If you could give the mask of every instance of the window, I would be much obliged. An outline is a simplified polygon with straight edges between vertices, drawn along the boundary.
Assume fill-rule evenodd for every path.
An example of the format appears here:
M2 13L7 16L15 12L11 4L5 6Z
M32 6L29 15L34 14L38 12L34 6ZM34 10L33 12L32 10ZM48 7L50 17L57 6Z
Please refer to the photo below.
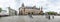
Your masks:
M28 14L30 14L29 11Z
M33 15L33 12L32 13Z

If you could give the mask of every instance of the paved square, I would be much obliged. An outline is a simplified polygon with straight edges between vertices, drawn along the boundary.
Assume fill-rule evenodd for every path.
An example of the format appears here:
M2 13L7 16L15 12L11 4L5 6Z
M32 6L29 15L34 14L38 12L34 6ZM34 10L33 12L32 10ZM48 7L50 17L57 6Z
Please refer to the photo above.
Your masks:
M14 16L2 17L0 18L0 22L60 22L60 16L54 16L54 19L52 19L52 15L50 20L44 16L39 15L41 16L33 16L33 18L32 18L27 15L28 16Z

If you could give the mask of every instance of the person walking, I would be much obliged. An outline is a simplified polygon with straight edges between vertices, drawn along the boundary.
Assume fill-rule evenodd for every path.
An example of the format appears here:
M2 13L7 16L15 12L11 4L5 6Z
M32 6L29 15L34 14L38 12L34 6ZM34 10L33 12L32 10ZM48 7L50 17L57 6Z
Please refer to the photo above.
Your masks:
M33 18L31 14L28 16L31 18Z
M52 15L53 20L54 19L54 15Z
M33 14L28 13L30 18L33 18L32 15Z
M50 19L50 14L49 16L49 21Z

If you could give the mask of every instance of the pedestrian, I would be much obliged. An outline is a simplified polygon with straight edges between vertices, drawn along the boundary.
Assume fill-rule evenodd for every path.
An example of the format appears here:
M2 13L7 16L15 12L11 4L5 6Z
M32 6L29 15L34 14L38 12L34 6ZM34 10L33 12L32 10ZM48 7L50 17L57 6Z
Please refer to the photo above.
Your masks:
M52 17L54 20L54 15Z
M50 21L50 14L48 18Z
M28 13L30 18L33 18L31 14L29 13Z
M32 18L33 18L31 14L30 16Z

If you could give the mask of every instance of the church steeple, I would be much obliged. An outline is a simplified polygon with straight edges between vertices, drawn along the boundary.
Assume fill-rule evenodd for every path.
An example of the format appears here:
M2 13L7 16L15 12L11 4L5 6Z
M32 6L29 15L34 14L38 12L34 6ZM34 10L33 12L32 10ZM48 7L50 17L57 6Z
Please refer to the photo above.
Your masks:
M22 7L24 7L24 3L22 3Z
M42 10L42 5L41 7L41 12Z
M41 8L41 12L43 12L43 7L41 6L40 10Z
M40 6L39 9L40 11Z

